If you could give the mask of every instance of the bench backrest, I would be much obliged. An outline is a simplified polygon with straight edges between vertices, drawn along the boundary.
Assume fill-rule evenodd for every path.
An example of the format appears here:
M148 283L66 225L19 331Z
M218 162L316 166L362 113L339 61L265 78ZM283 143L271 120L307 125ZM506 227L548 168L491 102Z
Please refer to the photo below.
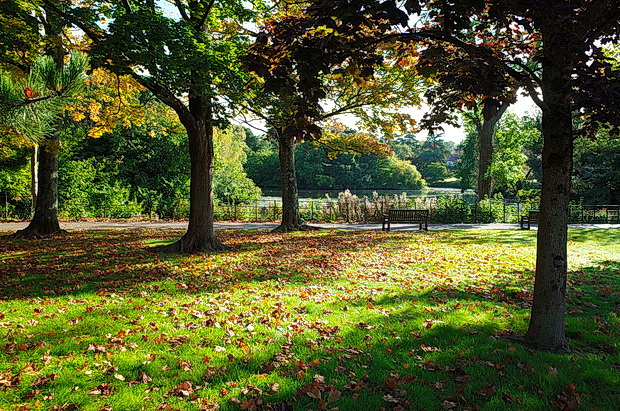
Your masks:
M422 221L426 220L428 219L429 211L428 209L389 209L389 219L392 220Z
M533 221L538 221L539 219L539 211L537 210L530 210L528 214L528 220Z

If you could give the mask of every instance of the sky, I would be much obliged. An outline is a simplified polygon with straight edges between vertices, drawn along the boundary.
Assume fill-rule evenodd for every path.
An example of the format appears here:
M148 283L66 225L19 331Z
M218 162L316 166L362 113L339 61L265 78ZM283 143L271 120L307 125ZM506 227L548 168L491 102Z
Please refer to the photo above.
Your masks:
M509 107L508 112L521 116L522 116L528 113L532 114L536 112L537 107L530 97L526 96L520 95L516 103ZM465 139L465 132L462 126L458 128L447 125L443 125L444 131L443 139L457 144ZM419 108L412 107L403 111L412 115L416 120L420 120L428 110L428 106L424 105L423 107ZM338 118L346 125L355 129L356 118L351 115L343 115ZM421 141L426 138L427 134L424 130L417 134L417 135Z

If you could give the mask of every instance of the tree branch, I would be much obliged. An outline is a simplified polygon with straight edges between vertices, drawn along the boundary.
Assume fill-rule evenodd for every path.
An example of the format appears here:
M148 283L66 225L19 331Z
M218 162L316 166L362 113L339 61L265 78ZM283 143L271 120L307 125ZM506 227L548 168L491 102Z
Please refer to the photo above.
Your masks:
M176 6L181 16L184 21L190 21L190 18L186 11L184 6L181 2L180 0L174 0Z
M65 12L54 4L51 0L43 0L43 4L55 13L64 18L82 30L92 41L96 43L102 41L102 35L103 31L101 29L92 27L87 24L76 16Z

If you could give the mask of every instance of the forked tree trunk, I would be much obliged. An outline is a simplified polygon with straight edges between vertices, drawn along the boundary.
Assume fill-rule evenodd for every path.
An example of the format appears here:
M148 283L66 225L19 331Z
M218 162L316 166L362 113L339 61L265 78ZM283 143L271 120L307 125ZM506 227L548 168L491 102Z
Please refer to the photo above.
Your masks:
M492 163L494 151L494 141L496 126L499 121L510 104L507 101L498 106L485 105L482 111L483 115L482 123L478 127L478 140L479 156L478 167L477 190L478 197L481 199L485 197L491 197L493 193L493 179L487 174Z
M66 233L60 227L58 219L58 153L60 142L60 130L57 129L41 143L39 148L38 169L38 187L36 199L34 216L28 226L24 229L16 232L12 237L16 238L32 239L49 237Z
M211 109L205 98L190 98L190 107L191 115L180 115L181 121L187 130L189 141L191 177L190 184L190 214L187 232L178 240L174 243L166 246L155 247L154 251L177 253L198 253L227 250L227 248L216 237L214 227L214 210L212 194L212 185L214 161L213 128Z
M533 307L528 330L525 336L526 342L546 350L563 350L566 346L564 317L567 274L567 229L570 194L573 151L573 138L571 109L568 97L570 90L570 46L566 46L567 34L551 25L544 25L542 30L545 55L543 62L543 77L542 86L543 100L546 106L542 115L542 125L544 140L542 159L543 178L541 195L540 216L537 238L537 249Z
M273 230L275 232L287 232L304 230L308 227L303 225L301 219L299 211L298 191L295 167L295 160L294 153L295 143L293 139L286 136L282 130L277 130L277 138L279 150L279 160L281 187L282 203L282 219L280 225Z

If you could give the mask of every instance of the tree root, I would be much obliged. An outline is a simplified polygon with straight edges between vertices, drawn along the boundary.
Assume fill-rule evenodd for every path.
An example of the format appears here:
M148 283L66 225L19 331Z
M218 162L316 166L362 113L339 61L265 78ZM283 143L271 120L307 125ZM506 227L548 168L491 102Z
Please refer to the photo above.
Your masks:
M33 240L49 238L59 236L67 235L69 233L65 230L61 229L50 232L39 231L37 228L32 228L28 227L17 231L13 234L8 236L8 238L15 239Z
M207 239L203 238L198 238L194 236L190 236L186 233L185 235L175 242L171 244L158 246L149 248L149 251L160 253L179 254L198 254L216 252L229 250L229 247L223 244L216 238L211 238Z
M499 339L522 345L526 350L532 354L536 352L549 352L563 354L568 354L573 352L566 341L562 346L554 348L546 347L527 341L526 336L524 335L513 335L511 336L504 336L499 338Z
M287 225L281 224L273 229L270 233L285 233L290 232L309 231L313 231L320 230L320 227L313 226L305 224L301 224Z

